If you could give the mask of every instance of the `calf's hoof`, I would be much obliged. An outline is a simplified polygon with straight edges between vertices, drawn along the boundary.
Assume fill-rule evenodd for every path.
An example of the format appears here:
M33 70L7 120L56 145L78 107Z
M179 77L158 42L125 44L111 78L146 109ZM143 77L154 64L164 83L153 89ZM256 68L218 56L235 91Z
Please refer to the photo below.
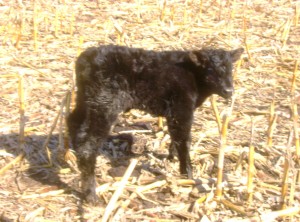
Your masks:
M174 160L174 155L173 154L169 154L167 158L167 159L171 161Z
M193 179L192 170L193 169L186 167L188 168L180 168L180 174L183 175L183 176L188 178L189 179Z
M88 203L92 205L97 205L97 202L98 204L100 200L99 198L96 194L95 192L89 192L87 195L85 192L84 196L84 200Z

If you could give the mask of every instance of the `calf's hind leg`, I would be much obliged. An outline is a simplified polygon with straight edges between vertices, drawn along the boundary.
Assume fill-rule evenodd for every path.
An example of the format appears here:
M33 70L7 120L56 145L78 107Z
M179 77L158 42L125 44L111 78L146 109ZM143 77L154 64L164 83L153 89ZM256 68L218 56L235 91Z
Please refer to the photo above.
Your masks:
M90 203L96 204L98 198L96 194L95 168L96 160L97 150L105 140L109 133L111 125L113 121L112 118L108 118L105 115L106 112L99 109L88 109L84 119L79 125L74 116L70 115L68 122L69 127L78 127L74 129L70 129L70 134L72 138L73 146L76 153L78 166L81 173L81 187L85 200Z

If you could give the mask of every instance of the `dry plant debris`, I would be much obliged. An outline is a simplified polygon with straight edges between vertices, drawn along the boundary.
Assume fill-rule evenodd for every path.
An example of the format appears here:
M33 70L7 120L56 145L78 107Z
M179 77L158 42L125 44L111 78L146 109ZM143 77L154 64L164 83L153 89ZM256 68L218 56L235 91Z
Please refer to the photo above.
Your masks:
M300 221L300 166L299 128L300 96L299 84L300 32L300 3L296 0L239 0L227 1L215 0L130 0L124 1L16 0L0 0L0 83L1 87L0 134L0 221L226 221ZM195 180L183 180L178 173L178 161L170 162L165 160L170 139L165 126L157 123L157 118L135 110L121 115L112 132L112 136L99 152L97 167L97 192L101 200L97 206L87 205L80 200L78 172L72 150L63 151L68 147L64 120L74 100L74 62L78 54L87 47L102 44L118 44L159 50L210 47L234 48L242 46L247 50L234 71L236 93L232 106L216 96L197 110L194 121L192 155ZM124 175L130 165L132 172Z

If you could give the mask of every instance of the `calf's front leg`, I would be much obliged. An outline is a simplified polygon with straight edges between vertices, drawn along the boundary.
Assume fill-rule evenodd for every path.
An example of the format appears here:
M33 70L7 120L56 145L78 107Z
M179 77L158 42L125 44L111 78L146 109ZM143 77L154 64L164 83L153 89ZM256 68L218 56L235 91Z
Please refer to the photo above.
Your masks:
M190 130L191 130L192 119L192 115L191 115L184 118L167 118L167 122L169 131L171 138L171 143L169 151L169 159L172 159L174 155L175 150L177 151L180 164L180 174L185 175L190 179L192 179L192 167L189 153L191 140Z

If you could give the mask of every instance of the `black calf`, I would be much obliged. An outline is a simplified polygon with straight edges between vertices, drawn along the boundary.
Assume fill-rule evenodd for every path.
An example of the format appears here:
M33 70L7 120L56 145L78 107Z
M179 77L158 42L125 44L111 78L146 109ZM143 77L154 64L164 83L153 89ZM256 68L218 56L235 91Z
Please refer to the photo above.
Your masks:
M97 198L95 192L95 177L94 173L96 158L96 150L107 137L111 126L116 119L119 113L134 108L143 110L155 115L166 117L171 140L170 153L169 157L173 158L175 148L178 153L180 164L180 173L192 179L192 169L189 152L191 138L190 133L194 110L203 103L206 98L213 94L217 94L227 99L233 94L232 69L232 64L239 59L243 51L242 47L232 51L227 51L220 49L204 49L193 51L168 51L158 52L120 46L109 45L89 48L80 55L76 63L77 90L77 102L76 107L67 120L71 138L78 160L78 165L81 172L82 188L84 194L89 202L96 202Z

